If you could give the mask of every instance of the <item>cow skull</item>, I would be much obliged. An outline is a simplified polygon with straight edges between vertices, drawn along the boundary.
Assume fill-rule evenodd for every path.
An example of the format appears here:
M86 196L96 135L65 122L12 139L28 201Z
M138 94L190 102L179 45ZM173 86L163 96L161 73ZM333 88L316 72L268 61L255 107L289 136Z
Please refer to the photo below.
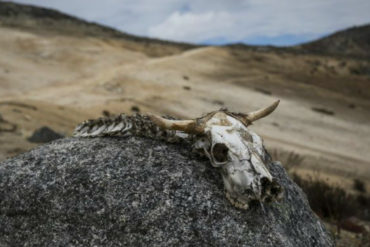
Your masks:
M197 136L194 146L195 149L202 150L209 159L214 167L220 167L226 192L226 196L233 205L240 208L247 209L251 201L268 202L279 199L282 195L282 190L280 186L270 173L265 164L264 159L265 155L262 139L255 133L247 128L251 123L272 113L280 102L278 100L268 107L248 114L234 113L223 110L212 112L203 117L193 120L171 120L153 115L151 115L151 120L164 129L180 131Z

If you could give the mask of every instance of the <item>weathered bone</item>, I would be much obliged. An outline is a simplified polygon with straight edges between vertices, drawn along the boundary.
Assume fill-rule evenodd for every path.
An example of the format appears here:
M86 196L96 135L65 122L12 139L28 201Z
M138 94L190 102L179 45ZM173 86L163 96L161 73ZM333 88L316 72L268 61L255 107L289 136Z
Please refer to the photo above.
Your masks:
M107 136L116 135L125 136L129 134L157 138L171 142L182 140L189 142L193 142L194 149L202 151L209 159L212 165L220 169L226 192L226 197L234 206L244 209L248 209L251 201L268 202L279 200L282 195L282 189L276 180L270 173L268 168L265 163L265 153L261 137L247 128L250 123L268 115L275 110L279 103L278 100L271 105L263 109L247 114L240 114L221 110L209 113L203 117L193 120L172 120L153 115L141 115L127 116L123 114L115 118L108 118L85 121L77 127L74 133L75 136L84 137Z
M186 133L191 133L193 134L202 133L203 130L199 128L199 127L196 122L196 120L173 120L167 119L151 114L149 116L153 122L163 129L176 130L182 131Z
M274 103L267 107L253 112L251 112L245 115L245 119L250 122L252 122L262 118L265 117L273 112L277 107L280 101L281 100L278 100L274 102Z
M153 114L149 114L149 116L153 122L163 129L184 131L183 132L191 134L200 134L204 133L204 129L205 127L203 123L205 118L209 117L214 114L211 113L200 119L196 120L173 120L162 118L164 117L157 116ZM268 115L272 113L277 107L280 101L281 100L274 101L274 103L267 107L247 114L242 114L245 123L251 123Z

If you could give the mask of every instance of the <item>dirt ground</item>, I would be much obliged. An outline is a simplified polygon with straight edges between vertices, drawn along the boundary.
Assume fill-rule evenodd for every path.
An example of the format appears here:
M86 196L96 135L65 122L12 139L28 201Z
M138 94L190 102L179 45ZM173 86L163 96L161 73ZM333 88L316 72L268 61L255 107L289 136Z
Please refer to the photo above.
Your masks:
M47 35L14 28L0 27L0 113L4 121L0 122L0 161L36 146L25 139L41 126L47 126L64 135L70 135L75 125L86 119L100 116L104 110L117 114L122 112L131 113L133 106L139 107L140 111L171 115L182 118L193 118L222 107L239 112L248 112L265 106L277 99L281 100L280 106L271 116L256 123L251 127L264 138L265 144L269 150L282 150L299 154L305 159L297 169L303 174L319 175L343 187L349 188L354 178L362 179L370 191L370 100L370 75L353 73L355 67L370 67L369 61L315 55L286 53L273 51L257 51L226 47L202 47L170 55L152 57L122 41L88 37L84 38L65 35ZM16 129L9 131L10 124L14 124Z

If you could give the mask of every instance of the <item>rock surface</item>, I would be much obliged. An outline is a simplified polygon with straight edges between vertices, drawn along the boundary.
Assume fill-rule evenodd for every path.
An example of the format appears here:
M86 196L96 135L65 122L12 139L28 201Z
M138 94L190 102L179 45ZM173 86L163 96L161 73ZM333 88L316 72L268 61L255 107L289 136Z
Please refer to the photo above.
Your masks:
M83 139L73 138L61 139L4 162L0 164L0 246L173 246L334 246L324 227L310 209L303 193L289 178L279 163L271 163L269 168L285 189L284 199L279 203L268 205L255 205L248 211L239 210L230 205L223 192L223 184L219 172L210 165L208 161L190 154L190 148L186 145L167 144L159 141L136 137L127 138L105 138Z
M39 143L44 143L49 142L54 140L59 139L63 137L64 136L58 133L46 126L44 126L34 131L34 133L28 138L26 139L30 142Z

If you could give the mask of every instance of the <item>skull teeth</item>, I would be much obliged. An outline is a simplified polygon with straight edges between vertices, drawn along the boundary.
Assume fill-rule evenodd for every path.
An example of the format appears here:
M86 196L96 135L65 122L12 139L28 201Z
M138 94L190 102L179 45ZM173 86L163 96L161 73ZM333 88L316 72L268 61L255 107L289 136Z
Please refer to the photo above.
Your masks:
M227 192L226 191L226 196L227 198L233 206L234 206L241 209L247 210L249 207L248 203L243 203L238 201L231 197L229 193Z

